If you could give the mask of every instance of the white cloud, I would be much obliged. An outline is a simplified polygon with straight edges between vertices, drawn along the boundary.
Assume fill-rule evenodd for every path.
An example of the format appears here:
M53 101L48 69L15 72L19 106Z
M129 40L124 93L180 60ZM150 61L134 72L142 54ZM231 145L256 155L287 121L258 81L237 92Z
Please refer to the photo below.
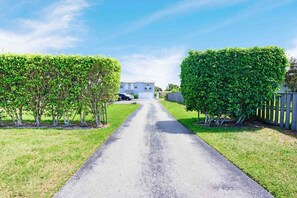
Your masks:
M155 82L157 86L165 88L168 83L180 84L180 80L179 76L180 72L180 65L185 54L185 49L175 48L170 49L153 50L153 53L147 53L133 54L125 56L120 57L119 59L121 63L122 67L122 72L121 81L151 81Z
M296 58L297 58L297 37L293 42L293 47L286 50L286 51L288 55L288 57L292 57L292 56Z
M76 16L89 4L84 0L68 0L64 1L60 1L48 7L41 11L41 16L37 19L20 19L17 27L18 31L16 32L3 29L0 28L0 49L5 52L30 53L34 53L39 52L44 53L52 49L65 49L73 46L79 40L74 35L74 30L80 29L79 24L75 20Z

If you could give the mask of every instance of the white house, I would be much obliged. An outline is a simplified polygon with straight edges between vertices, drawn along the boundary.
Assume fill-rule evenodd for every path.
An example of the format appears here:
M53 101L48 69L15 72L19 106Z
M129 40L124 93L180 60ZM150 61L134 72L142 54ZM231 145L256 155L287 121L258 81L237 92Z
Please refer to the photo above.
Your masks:
M120 85L120 93L125 93L134 95L138 95L138 98L141 99L152 99L154 98L155 86L154 82L121 82Z

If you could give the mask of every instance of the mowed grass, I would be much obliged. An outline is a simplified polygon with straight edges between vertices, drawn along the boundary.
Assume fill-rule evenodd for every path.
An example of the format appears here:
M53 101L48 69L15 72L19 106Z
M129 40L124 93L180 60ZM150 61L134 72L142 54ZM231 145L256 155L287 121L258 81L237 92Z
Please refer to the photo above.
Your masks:
M166 101L161 101L161 103L178 121L198 135L202 139L218 151L251 177L270 192L276 197L297 198L297 136L275 128L268 128L226 127L206 127L194 123L197 122L197 112L186 112L184 105Z
M83 164L94 152L121 124L129 115L139 107L139 105L129 105L118 104L109 106L108 110L110 126L108 128L100 129L72 130L44 129L0 129L0 197L52 197L65 183Z

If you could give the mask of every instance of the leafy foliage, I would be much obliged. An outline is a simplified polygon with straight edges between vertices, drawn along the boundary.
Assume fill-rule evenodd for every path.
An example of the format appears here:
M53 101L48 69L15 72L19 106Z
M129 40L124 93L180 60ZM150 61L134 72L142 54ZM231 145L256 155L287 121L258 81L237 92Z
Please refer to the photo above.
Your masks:
M155 92L159 92L163 91L162 88L161 88L157 86L155 86Z
M227 116L237 118L237 124L242 123L246 117L253 116L257 108L260 107L261 103L271 97L273 92L277 89L285 74L285 68L288 62L283 49L276 47L256 47L247 49L235 48L228 48L220 50L190 51L189 56L184 59L181 65L181 90L187 109L192 110L200 111L206 115L205 123L210 124L216 120L216 125L220 125L225 121L220 117Z
M174 84L168 84L168 85L165 90L166 91L170 91L170 92L174 90L175 91L179 91L179 86Z
M293 92L297 92L297 59L292 57L290 60L290 68L286 74L285 83L286 86L290 88Z
M41 117L45 114L51 115L53 121L53 125L56 126L62 117L65 125L69 125L71 121L79 113L82 125L86 125L85 118L88 113L92 113L96 122L96 126L100 127L102 122L107 122L106 109L106 103L113 100L117 91L118 91L120 74L120 65L118 61L114 59L97 56L69 56L61 55L57 56L0 54L0 106L10 118L14 121L16 125L22 125L22 113L23 109L31 112L34 116L36 121L36 125L40 126Z

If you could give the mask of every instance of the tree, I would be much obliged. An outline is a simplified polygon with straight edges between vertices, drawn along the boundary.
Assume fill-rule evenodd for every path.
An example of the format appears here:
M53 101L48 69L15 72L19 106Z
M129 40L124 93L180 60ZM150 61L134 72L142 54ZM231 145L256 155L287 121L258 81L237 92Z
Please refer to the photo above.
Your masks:
M157 86L155 86L155 92L162 92L163 91L162 88L161 88Z
M50 61L47 61L52 57L48 56L36 55L32 55L27 59L27 63L25 67L27 67L27 78L26 89L29 94L27 100L28 106L32 113L35 119L36 125L38 128L41 124L41 119L45 112L46 108L50 101L50 97L51 83L50 85L51 77L51 69L53 66Z
M289 87L293 92L297 92L297 59L293 57L291 57L290 62L290 67L287 73L286 72L285 82L285 86Z
M23 109L26 105L26 99L27 91L25 87L26 81L26 70L24 66L26 63L26 59L24 55L19 55L17 56L10 54L6 55L1 55L0 60L0 79L1 83L0 88L0 107L2 107L5 112L13 121L16 126L22 126L22 115Z
M205 114L205 124L210 125L213 121L218 126L223 125L226 116L237 119L236 125L244 122L245 118L253 116L257 108L261 107L261 103L269 99L273 96L273 92L278 88L284 77L285 71L288 61L283 49L276 47L255 47L253 48L229 48L218 50L194 51L189 51L189 56L184 59L181 65L181 90L187 110L194 110L199 111Z
M88 113L92 113L97 127L99 127L103 124L107 123L107 104L113 100L119 88L120 74L120 63L115 59L96 56L87 56L59 55L59 56L0 54L0 123L3 116L10 117L16 125L22 125L22 113L23 109L32 113L35 118L36 127L41 125L41 119L43 115L52 116L53 126L57 126L59 120L63 118L65 125L70 125L76 115L80 115L82 125L86 125L85 119Z
M165 90L166 91L170 91L170 92L174 90L177 91L179 90L179 86L174 84L168 84L168 85Z

